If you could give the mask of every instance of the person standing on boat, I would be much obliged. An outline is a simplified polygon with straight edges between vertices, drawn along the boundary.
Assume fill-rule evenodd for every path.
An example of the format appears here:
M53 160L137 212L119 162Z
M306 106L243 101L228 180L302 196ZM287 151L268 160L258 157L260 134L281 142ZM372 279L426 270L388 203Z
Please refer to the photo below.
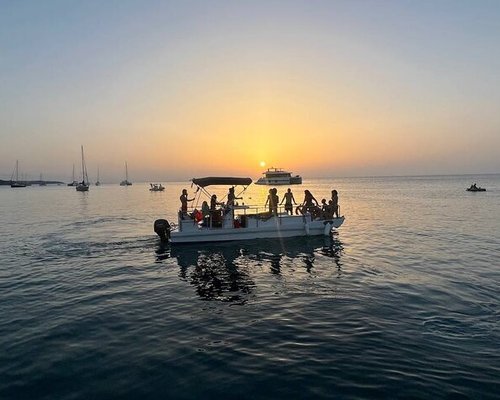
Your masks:
M187 189L183 189L180 197L181 205L181 211L183 214L187 214L188 202L192 201L196 198L189 199Z
M292 215L293 213L293 204L297 204L295 200L292 192L290 188L289 187L283 198L280 204L281 205L285 200L285 207L284 207L286 212Z
M214 193L211 197L210 204L210 208L211 226L214 227L220 227L222 223L221 216L221 209L217 210L217 206L221 205L223 203L217 202L217 197Z
M267 207L269 203L269 212L272 212L272 188L270 188L268 192L269 193L267 197L266 202L264 207Z
M230 187L229 190L229 192L227 196L227 206L234 206L234 204L235 200L240 199L242 199L242 197L236 197L235 193L235 189L234 187Z
M209 215L210 211L210 208L207 202L208 201L203 201L201 209L202 212L204 217L210 216Z
M265 206L266 207L269 203L269 212L272 213L277 214L278 205L279 201L279 197L277 195L277 190L276 188L273 188L269 189L269 194L266 201Z
M213 212L217 211L217 206L222 204L218 202L217 201L217 197L214 193L211 197L210 204L210 211Z
M336 216L338 219L339 215L339 210L338 197L338 193L336 189L332 190L332 203L333 212L332 216Z
M277 189L275 188L274 187L272 192L273 198L273 213L277 214L278 210L279 200L279 198L277 194Z

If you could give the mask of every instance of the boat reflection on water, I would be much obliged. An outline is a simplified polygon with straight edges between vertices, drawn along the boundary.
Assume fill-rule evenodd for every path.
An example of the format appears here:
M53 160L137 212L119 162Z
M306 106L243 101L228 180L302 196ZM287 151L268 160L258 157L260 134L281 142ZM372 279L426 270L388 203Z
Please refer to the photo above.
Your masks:
M179 277L193 285L196 289L197 294L204 300L215 300L245 304L257 285L251 277L258 273L255 269L269 266L269 273L277 275L294 272L283 268L290 268L290 263L301 266L310 274L313 270L318 257L331 259L333 267L340 272L343 247L337 236L331 237L303 237L267 240L255 240L243 242L234 242L194 245L172 246L161 244L157 251L157 257L158 261L169 259L175 260L180 269ZM321 266L328 265L322 260Z

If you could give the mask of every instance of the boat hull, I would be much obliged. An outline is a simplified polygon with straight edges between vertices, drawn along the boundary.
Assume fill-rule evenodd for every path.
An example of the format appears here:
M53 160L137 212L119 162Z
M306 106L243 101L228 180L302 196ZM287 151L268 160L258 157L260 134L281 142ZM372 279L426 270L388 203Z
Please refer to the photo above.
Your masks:
M84 192L89 191L89 186L87 185L78 185L77 187L76 185L76 190L80 192Z
M293 180L275 180L263 178L255 182L256 185L263 185L274 186L287 185L302 184L302 180L301 179Z
M321 220L307 221L308 217L296 216L283 216L281 217L273 217L267 221L261 222L259 226L240 228L215 228L199 227L193 220L193 228L189 230L185 224L181 232L177 229L170 232L170 241L172 244L220 242L273 238L283 238L307 236L329 235L333 228L339 228L344 222L345 217L334 218L330 220Z

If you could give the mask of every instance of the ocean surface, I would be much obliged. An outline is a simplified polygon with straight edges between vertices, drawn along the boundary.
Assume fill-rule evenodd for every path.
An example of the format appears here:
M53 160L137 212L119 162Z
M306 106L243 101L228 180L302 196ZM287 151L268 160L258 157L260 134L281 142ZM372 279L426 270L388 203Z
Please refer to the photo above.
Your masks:
M298 202L307 188L320 200L337 188L345 224L331 237L249 241L212 245L162 246L152 229L155 218L175 219L182 188L195 192L188 183L165 183L166 192L150 193L148 182L127 187L106 184L81 194L72 187L54 186L14 189L0 186L0 399L305 399L496 399L500 398L500 175L308 180L292 188ZM245 204L264 204L268 187L251 185L244 197ZM489 190L483 193L470 193L465 190L473 181ZM286 188L278 187L280 199Z

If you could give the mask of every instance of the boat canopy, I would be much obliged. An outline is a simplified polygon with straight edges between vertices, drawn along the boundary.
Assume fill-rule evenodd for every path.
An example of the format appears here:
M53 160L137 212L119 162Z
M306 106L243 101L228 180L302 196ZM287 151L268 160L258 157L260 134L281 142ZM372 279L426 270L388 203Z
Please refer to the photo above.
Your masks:
M252 180L251 178L231 177L206 177L202 178L192 178L192 182L196 185L203 188L207 186L216 185L236 186L237 185L247 186L251 184Z

